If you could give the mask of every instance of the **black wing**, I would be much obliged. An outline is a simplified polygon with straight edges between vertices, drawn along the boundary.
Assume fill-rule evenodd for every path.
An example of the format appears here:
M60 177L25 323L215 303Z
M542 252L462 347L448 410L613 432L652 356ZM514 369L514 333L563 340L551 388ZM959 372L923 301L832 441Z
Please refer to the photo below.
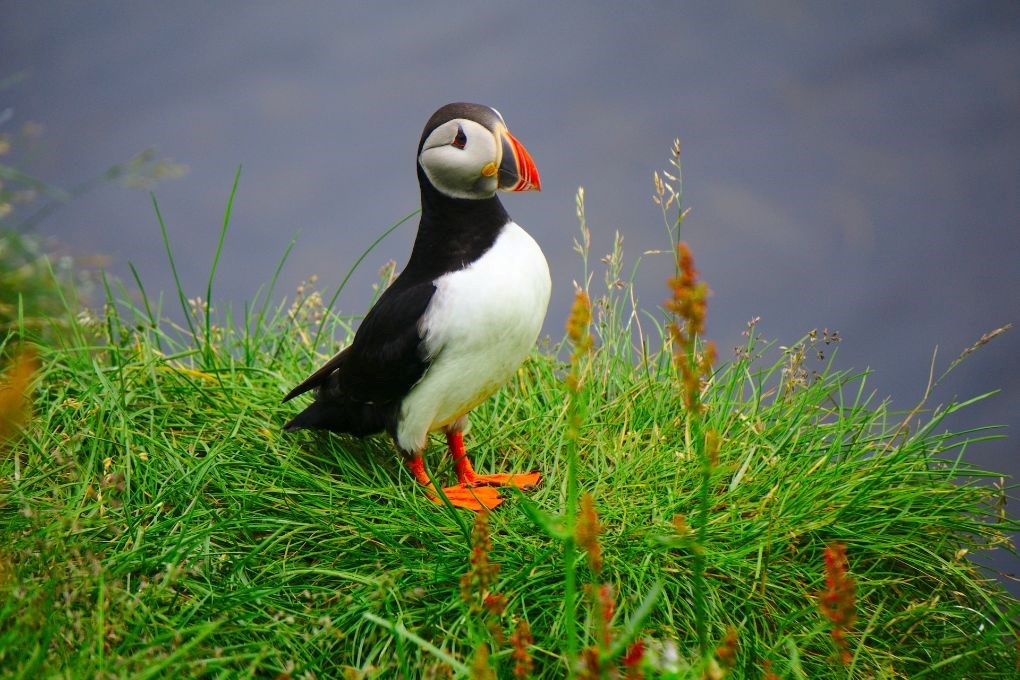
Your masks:
M398 280L386 291L361 324L350 347L342 353L341 370L333 373L326 385L329 392L336 391L361 401L385 401L402 398L423 375L429 364L423 345L421 321L437 289L431 281L407 286L398 286Z
M317 387L316 402L290 424L287 429L302 427L318 427L355 433L377 431L392 415L399 402L421 378L429 364L422 342L420 322L436 290L432 282L405 283L398 277L367 314L350 345L331 359L287 394L284 401Z

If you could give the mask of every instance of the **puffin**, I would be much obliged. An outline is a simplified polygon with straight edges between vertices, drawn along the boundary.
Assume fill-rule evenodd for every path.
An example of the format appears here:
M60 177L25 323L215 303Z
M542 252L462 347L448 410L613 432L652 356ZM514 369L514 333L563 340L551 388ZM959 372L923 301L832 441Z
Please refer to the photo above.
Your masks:
M493 107L468 103L450 103L438 109L426 122L417 150L417 173L421 198L420 223L407 265L368 311L350 344L290 391L283 402L313 390L314 400L283 427L287 431L311 428L362 437L385 432L392 437L407 469L433 500L476 511L495 508L504 500L496 486L512 486L529 491L537 486L541 474L479 474L473 469L462 439L469 428L469 412L492 395L512 377L533 348L542 327L551 293L551 280L547 260L537 242L509 216L496 192L540 191L540 177L530 153L509 131L503 116ZM431 432L443 432L459 483L437 491L426 471L423 458Z

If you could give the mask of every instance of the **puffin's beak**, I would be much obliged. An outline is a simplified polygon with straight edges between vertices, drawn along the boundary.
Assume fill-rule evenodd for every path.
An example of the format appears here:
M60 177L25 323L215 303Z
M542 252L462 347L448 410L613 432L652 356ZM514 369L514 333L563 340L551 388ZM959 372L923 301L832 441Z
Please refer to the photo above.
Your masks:
M501 130L502 158L498 171L498 188L507 191L540 191L540 177L533 160L523 145L510 134L506 129Z

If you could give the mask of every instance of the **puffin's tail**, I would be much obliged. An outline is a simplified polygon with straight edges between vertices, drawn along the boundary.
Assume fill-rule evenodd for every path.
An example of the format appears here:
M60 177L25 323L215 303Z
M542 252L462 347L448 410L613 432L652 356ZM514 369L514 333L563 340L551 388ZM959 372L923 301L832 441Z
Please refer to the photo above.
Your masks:
M393 420L398 403L392 402L381 405L348 401L333 401L317 398L284 426L284 430L289 432L301 429L322 429L359 436L371 435L384 431Z

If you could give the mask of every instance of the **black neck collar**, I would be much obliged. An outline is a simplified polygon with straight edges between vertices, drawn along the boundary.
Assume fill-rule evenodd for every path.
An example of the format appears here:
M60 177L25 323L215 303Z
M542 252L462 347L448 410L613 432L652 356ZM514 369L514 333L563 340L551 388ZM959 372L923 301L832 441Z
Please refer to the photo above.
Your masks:
M510 218L497 196L479 200L453 198L439 192L428 180L423 170L418 166L418 177L421 190L421 216L418 231L409 261L404 271L410 276L434 279L443 274L466 267L483 255L492 245Z

